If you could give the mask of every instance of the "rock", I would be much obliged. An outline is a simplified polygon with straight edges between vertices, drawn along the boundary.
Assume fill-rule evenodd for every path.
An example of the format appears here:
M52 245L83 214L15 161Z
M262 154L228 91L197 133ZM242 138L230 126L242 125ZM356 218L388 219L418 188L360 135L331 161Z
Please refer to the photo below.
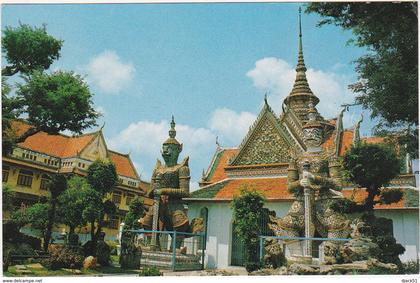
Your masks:
M26 266L27 268L36 269L44 269L44 267L39 263L34 263L30 264L27 264Z
M278 270L276 274L279 275L286 275L288 274L288 270L286 266L283 266L277 269Z
M321 265L320 268L320 274L328 274L332 273L333 269L333 266L331 265Z
M24 265L15 265L16 270L26 270L26 266Z
M182 247L178 249L176 249L176 254L186 254L187 252L187 247Z
M62 270L72 273L77 275L82 274L82 271L78 269L74 269L64 268Z
M97 263L97 259L96 258L92 256L89 256L85 258L83 262L83 268L86 269L91 269L95 268Z
M332 266L332 270L337 271L354 271L352 270L361 271L366 271L369 269L368 265L366 261L362 262L356 262L344 264L335 264L330 266Z
M303 275L308 274L318 274L319 272L319 270L318 270L313 267L303 264L294 263L289 267L289 271L294 274Z
M379 249L378 245L368 238L359 238L357 239L353 239L343 245L340 249L340 255L345 263L349 263L357 261L366 260L371 257L373 257L378 254Z
M23 269L25 270L20 269L18 270L17 268L16 273L18 274L22 274L23 275L27 274L31 274L33 273L29 270Z
M374 258L370 258L367 262L367 265L370 267L375 267L387 270L392 273L397 273L398 271L398 267L396 264L388 263L383 263L379 261L380 260Z

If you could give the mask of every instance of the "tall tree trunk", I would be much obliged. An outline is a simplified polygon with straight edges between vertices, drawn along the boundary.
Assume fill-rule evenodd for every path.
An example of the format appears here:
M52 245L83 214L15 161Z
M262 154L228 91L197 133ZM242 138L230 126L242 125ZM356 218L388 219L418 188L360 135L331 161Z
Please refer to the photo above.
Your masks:
M95 228L95 221L92 221L91 224L91 243L92 243L91 247L91 251L90 251L93 256L97 255L96 254L95 249L96 251L96 245Z
M53 224L54 226L54 221L56 206L56 202L57 201L53 200L51 202L51 208L49 209L48 216L48 221L45 234L44 237L44 244L43 249L44 251L48 251L48 246L51 239L52 230Z
M95 237L96 241L98 239L100 234L102 230L103 223L104 213L101 213L98 220L97 231L96 229Z
M373 210L375 202L374 201L374 197L376 196L375 191L376 191L374 187L372 187L367 190L368 194L368 195L365 200L365 207L366 211L370 214L373 214Z

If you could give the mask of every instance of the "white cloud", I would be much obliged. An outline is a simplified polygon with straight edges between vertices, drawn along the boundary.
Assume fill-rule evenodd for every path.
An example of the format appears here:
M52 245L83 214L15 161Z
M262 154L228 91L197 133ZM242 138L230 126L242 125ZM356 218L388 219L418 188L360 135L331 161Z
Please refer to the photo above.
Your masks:
M113 94L117 94L126 86L132 81L134 77L135 69L132 63L128 62L122 62L120 58L115 51L106 50L100 54L92 58L87 66L84 67L84 68L88 75L86 80L99 88L102 92Z
M142 170L142 179L146 179L150 178L153 169L157 158L161 158L160 152L162 144L168 137L169 121L163 120L159 122L145 121L140 121L131 124L125 129L112 138L108 139L108 147L120 151L125 152L132 151L131 157L135 163L137 168ZM213 132L205 128L195 128L188 125L176 124L177 137L178 142L183 143L183 150L180 156L179 162L186 156L190 156L190 168L193 181L201 179L201 169L207 166L215 149L215 136Z
M284 99L290 92L293 86L296 73L293 67L285 61L279 58L269 57L256 61L255 66L252 70L248 71L246 75L252 80L255 87L263 91L268 91L270 94L269 101L272 107L277 111L281 109L281 105ZM339 107L342 103L353 101L353 95L347 88L350 79L347 76L327 71L313 69L309 68L306 73L309 84L314 94L321 100L317 107L318 109L325 118L335 117L340 110Z
M209 128L216 133L219 137L220 143L225 147L227 142L229 145L234 146L238 146L238 145L247 133L249 128L255 120L257 116L255 114L248 112L242 112L238 113L230 109L224 108L217 108L211 115L209 123Z

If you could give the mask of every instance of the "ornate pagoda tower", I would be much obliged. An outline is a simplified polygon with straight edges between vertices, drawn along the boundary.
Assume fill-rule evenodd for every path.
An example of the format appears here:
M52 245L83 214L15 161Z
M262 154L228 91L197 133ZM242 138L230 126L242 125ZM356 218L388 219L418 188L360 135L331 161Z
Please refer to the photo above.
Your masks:
M307 69L305 65L302 44L301 12L301 8L299 6L299 39L298 62L296 68L296 76L294 84L292 89L289 95L285 98L284 103L288 108L291 108L302 122L309 120L308 114L310 109L310 103L312 102L314 108L319 102L319 98L315 96L310 88L306 77L306 73ZM318 112L315 113L319 116Z

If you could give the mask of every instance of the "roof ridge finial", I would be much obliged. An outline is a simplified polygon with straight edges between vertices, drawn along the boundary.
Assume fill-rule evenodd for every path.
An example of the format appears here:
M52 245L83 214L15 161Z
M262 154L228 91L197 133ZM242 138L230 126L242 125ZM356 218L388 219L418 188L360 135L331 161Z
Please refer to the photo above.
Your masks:
M267 97L268 91L266 91L264 95L264 101L265 105L268 105Z
M307 69L306 68L304 61L303 50L302 37L302 33L301 14L301 7L299 7L299 42L298 59L298 63L296 69L296 71L301 71L306 72Z
M176 134L175 126L176 124L174 120L174 115L172 115L172 119L170 125L171 127L169 131L169 137L171 138L175 138Z

